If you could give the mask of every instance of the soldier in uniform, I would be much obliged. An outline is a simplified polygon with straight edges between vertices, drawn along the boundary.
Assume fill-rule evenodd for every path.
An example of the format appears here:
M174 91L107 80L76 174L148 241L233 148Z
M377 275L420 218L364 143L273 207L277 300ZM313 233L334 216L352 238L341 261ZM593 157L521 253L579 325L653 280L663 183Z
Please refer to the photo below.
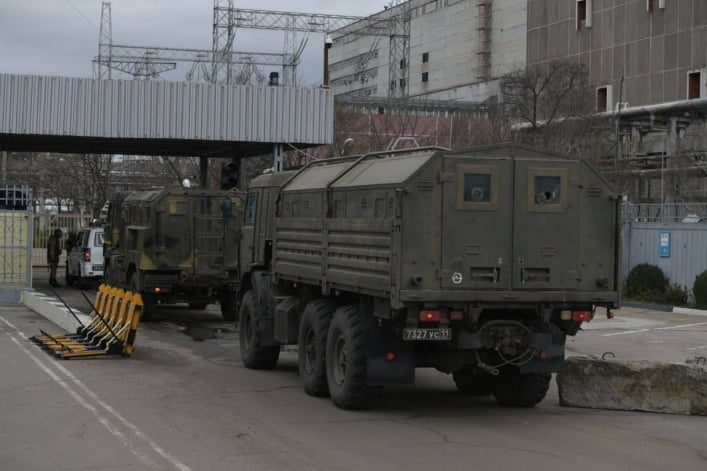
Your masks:
M60 243L60 239L62 235L62 231L60 229L56 229L48 241L47 248L47 258L50 271L49 284L56 287L60 286L56 278L57 269L61 252Z

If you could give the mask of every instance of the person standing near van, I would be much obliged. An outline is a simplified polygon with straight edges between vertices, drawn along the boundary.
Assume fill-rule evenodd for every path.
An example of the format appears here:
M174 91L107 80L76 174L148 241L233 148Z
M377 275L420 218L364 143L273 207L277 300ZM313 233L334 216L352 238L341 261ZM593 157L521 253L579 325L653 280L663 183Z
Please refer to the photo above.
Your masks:
M62 235L62 231L60 229L56 229L48 241L47 248L47 258L50 271L49 284L56 287L60 286L56 278L57 269L61 252L60 243L60 239Z

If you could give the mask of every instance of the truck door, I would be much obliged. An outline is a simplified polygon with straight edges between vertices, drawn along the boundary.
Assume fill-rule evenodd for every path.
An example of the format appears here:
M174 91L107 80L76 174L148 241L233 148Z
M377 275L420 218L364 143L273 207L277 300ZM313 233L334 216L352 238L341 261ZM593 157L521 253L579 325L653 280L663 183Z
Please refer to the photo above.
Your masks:
M256 212L258 208L259 201L258 201L261 190L249 190L246 199L243 222L241 228L241 236L239 241L240 265L243 270L247 270L254 262L255 246L255 228Z
M515 163L515 196L513 230L513 266L512 289L577 289L581 275L578 264L579 210L577 206L579 197L578 180L578 162L561 159L544 160L532 159L517 159Z
M508 289L511 285L513 221L513 198L509 197L507 189L513 185L513 164L510 159L498 158L488 159L457 156L445 156L443 163L444 172L443 179L444 183L442 217L442 267L440 278L441 288L478 289Z

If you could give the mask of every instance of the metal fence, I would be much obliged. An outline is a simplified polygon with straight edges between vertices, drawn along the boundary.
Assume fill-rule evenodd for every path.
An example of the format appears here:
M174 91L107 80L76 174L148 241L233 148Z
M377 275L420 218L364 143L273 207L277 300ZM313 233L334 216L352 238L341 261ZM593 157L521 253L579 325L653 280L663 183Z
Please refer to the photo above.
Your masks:
M0 190L0 303L18 303L21 299L21 294L24 289L31 286L32 278L32 265L31 261L33 224L32 209L32 190L26 187L2 186Z
M689 290L693 287L695 277L707 269L707 203L632 204L627 202L623 205L622 248L622 276L624 281L632 268L639 264L645 263L657 266L663 271L671 284L676 284Z

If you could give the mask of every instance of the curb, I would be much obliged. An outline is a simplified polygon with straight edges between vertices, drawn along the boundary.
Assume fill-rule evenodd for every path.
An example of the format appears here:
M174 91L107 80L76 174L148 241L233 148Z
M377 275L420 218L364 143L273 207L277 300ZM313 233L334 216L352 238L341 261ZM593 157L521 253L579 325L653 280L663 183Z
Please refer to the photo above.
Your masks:
M80 324L63 303L52 297L46 295L33 289L27 289L22 292L22 303L26 306L44 317L66 331L73 332L80 326ZM72 310L85 326L90 322L90 317L73 308Z
M707 317L707 310L702 310L693 308L679 307L674 307L662 305L649 304L630 302L622 302L621 306L657 311L666 312L670 312L678 314L700 316Z

